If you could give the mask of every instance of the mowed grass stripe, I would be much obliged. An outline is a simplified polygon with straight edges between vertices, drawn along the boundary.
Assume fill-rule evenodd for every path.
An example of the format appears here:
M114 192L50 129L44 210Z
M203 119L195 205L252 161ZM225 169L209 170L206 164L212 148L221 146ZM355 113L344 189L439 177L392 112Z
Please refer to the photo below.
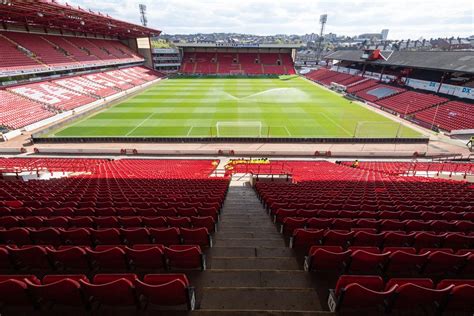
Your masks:
M106 110L74 123L51 135L58 137L104 137L108 136L123 137L127 136L146 137L214 137L219 133L215 125L219 122L227 122L233 125L225 130L221 129L219 135L229 137L248 136L249 130L258 130L249 126L245 132L238 122L260 122L262 129L259 134L274 137L350 137L354 136L373 137L393 137L397 135L405 137L420 137L419 133L372 111L317 86L301 78L289 80L269 79L250 79L198 78L196 79L171 79L160 82L128 100Z

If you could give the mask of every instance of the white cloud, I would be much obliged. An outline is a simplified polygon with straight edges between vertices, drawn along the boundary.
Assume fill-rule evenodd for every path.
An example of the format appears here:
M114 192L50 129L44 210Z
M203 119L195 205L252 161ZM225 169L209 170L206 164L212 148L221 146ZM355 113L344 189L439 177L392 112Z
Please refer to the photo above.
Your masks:
M72 4L109 14L113 17L136 23L140 21L138 7L139 2L147 5L149 26L169 34L184 33L236 32L267 35L272 34L304 34L318 31L319 15L325 13L329 15L326 31L344 35L354 35L370 32L378 32L384 28L390 29L389 39L432 37L469 36L474 34L474 1L470 0L449 1L445 0L400 0L392 1L370 0L335 0L331 1L297 0L173 0L67 0Z

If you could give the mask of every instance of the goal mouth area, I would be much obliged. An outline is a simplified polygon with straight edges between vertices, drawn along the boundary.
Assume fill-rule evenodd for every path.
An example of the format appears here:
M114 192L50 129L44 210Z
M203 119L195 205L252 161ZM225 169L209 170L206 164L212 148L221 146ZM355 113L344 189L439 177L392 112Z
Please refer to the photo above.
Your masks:
M216 137L249 137L262 138L262 121L224 121L216 123Z

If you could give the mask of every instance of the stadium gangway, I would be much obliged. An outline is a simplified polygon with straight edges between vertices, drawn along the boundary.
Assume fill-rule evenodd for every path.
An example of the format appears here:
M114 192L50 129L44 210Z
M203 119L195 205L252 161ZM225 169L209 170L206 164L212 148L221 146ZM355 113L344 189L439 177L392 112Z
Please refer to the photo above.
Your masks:
M436 161L442 162L443 161L460 160L462 160L463 156L462 154L450 154L446 155L441 155L433 156L432 159L433 162Z

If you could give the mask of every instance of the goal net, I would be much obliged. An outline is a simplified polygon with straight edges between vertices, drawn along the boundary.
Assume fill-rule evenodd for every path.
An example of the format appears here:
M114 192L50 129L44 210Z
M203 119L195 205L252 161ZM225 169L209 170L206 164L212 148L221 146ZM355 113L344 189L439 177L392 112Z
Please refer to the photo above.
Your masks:
M262 137L262 123L259 121L237 121L235 122L217 122L216 127L217 137L258 137L258 138Z
M399 138L404 136L405 127L399 123L393 122L383 122L361 121L363 122L358 122L354 132L354 137L357 138Z

